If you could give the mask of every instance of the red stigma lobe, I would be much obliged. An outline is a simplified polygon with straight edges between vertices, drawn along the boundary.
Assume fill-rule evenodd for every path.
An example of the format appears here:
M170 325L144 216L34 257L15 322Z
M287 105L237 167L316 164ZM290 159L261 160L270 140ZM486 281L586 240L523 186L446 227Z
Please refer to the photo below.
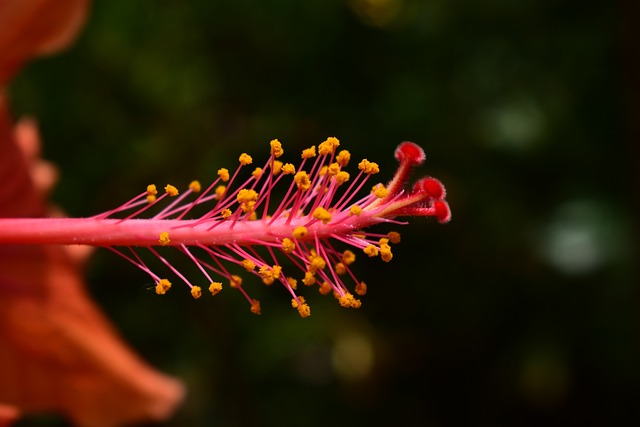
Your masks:
M395 157L398 161L402 163L406 162L413 166L416 166L421 164L425 161L426 157L424 150L419 146L413 142L405 141L398 146L395 151Z

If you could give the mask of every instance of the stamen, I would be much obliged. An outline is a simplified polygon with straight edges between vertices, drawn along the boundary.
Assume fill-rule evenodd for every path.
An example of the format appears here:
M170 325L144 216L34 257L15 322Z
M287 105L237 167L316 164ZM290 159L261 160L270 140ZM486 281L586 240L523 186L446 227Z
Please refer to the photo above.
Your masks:
M178 196L179 192L175 186L169 184L164 187L166 194L167 194L172 197Z
M334 153L335 149L340 145L340 143L338 139L334 137L330 137L325 140L325 141L320 144L319 143L318 150L319 154L323 156L329 155Z
M170 241L168 232L164 231L165 232L160 233L159 240L160 245L165 246L169 245Z
M281 143L276 139L275 139L270 142L271 149L271 153L275 158L279 158L284 152Z
M301 158L303 159L307 159L312 158L316 156L316 147L314 146L310 146L312 147L303 150L302 153Z
M209 287L209 289L210 293L214 296L219 293L222 289L222 283L220 282L212 282Z
M202 295L202 291L200 287L198 286L193 286L191 290L191 295L192 295L194 299L199 299Z
M224 168L220 168L217 173L220 180L224 182L228 182L230 178L229 172L228 169Z
M256 277L267 286L279 282L292 297L291 304L303 318L310 315L309 305L302 296L297 295L299 281L306 287L318 284L318 292L325 295L333 292L341 306L356 308L362 304L351 292L359 296L366 295L367 285L358 279L352 270L356 257L354 250L360 250L370 258L379 256L385 263L393 260L391 245L401 242L400 234L394 230L386 234L367 232L367 228L382 222L404 224L394 218L402 216L432 216L442 223L449 222L451 215L444 186L434 177L421 178L412 187L406 187L409 171L425 161L424 151L413 143L403 142L394 153L400 164L396 173L387 185L376 183L369 194L360 194L372 177L380 172L379 165L364 158L357 166L358 172L353 178L346 169L352 157L348 150L336 151L341 142L331 136L320 144L303 150L299 164L285 163L278 159L285 155L283 147L278 139L270 140L270 156L264 165L244 174L248 177L244 183L240 182L240 169L253 163L252 157L245 153L238 157L239 164L232 174L227 168L218 168L216 178L203 192L199 181L192 181L183 195L172 185L164 186L165 192L159 196L155 185L149 185L146 190L119 207L89 219L100 224L100 229L119 227L117 233L112 233L103 241L94 237L91 243L104 245L151 276L158 294L165 294L171 287L170 281L155 274L131 247L131 255L125 254L110 245L142 246L188 286L193 297L199 299L202 295L202 288L191 284L181 272L155 250L153 246L175 247L195 264L207 280L209 293L215 295L223 289L221 278L226 280L231 288L238 290L249 303L251 312L257 314L261 312L260 302L250 297L243 284L251 286L251 279L243 283L243 278L224 266L229 264ZM135 218L152 206L156 206L166 197L176 197L149 220ZM284 196L275 206L270 206L279 186L287 189ZM205 206L209 209L190 220L186 217ZM352 249L334 248L331 239ZM109 219L117 214L127 215L121 219ZM120 242L114 235L130 237ZM290 273L291 266L299 271L298 275Z
M252 157L246 153L242 153L239 158L239 161L241 165L247 165L252 164Z
M155 289L157 294L160 295L164 295L171 287L171 283L166 279L162 279L158 281L158 282Z

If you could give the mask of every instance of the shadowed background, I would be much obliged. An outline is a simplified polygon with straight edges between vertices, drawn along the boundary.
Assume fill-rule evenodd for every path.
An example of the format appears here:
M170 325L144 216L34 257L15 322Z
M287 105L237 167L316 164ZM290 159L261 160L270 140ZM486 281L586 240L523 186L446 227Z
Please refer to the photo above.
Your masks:
M219 167L235 168L239 152L248 151L258 164L268 157L268 142L275 137L284 143L286 161L296 162L302 149L335 135L357 160L364 157L381 164L380 180L389 179L395 167L392 150L405 139L424 146L428 162L416 173L434 175L446 184L454 218L448 226L418 218L405 228L391 265L360 257L354 270L370 287L359 311L341 309L334 300L304 289L313 316L300 320L283 288L266 288L255 279L246 289L262 301L263 315L254 317L240 294L230 290L195 301L178 283L166 297L156 297L148 277L108 251L97 251L89 271L90 290L131 344L152 364L185 380L190 394L182 410L165 426L344 425L387 422L396 425L585 425L640 421L640 411L631 394L640 392L639 356L640 320L637 262L638 53L632 28L639 24L635 2L380 0L190 1L178 2L96 1L87 26L74 47L59 56L30 64L13 83L10 92L15 113L37 116L45 145L45 157L58 164L63 174L52 199L72 216L88 216L117 206L152 182L184 187L193 179L209 182ZM66 425L56 418L31 418L20 425Z

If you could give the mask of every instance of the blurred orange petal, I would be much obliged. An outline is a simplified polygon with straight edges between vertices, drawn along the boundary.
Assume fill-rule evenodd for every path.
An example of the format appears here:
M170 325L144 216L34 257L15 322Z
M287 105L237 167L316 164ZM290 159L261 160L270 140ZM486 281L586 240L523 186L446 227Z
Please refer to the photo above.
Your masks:
M13 422L17 420L19 416L19 412L18 409L12 406L4 405L0 404L0 427L10 426Z
M14 135L13 126L7 108L6 102L0 93L0 154L0 183L0 217L32 217L44 215L44 202L32 184L29 167L21 150L14 142Z
M109 322L85 292L80 264L62 247L6 246L0 248L0 426L9 424L18 413L55 412L64 414L79 426L109 427L150 420L164 420L171 415L184 396L184 389L179 381L153 370L125 345ZM29 216L42 215L45 209L43 194L52 184L55 176L38 167L39 140L34 122L26 121L13 130L3 100L0 96L0 180L0 216ZM32 179L32 173L43 175Z
M4 84L22 65L28 59L37 55L53 53L69 44L85 21L88 12L89 0L1 0L0 5L0 86Z
M14 405L26 413L49 411L63 413L80 426L108 427L149 420L164 420L171 416L184 394L182 385L176 380L154 371L125 346L113 328L84 291L77 264L71 261L59 247L46 248L12 247L0 249L0 320L0 401Z

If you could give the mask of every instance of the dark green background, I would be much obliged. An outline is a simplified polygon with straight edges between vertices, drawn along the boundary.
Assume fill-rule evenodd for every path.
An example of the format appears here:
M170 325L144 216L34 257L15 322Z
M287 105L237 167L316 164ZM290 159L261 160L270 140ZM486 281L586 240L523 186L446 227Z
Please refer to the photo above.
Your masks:
M634 1L286 0L144 1L96 1L86 28L72 48L58 56L33 62L15 79L10 90L15 113L37 116L45 143L45 156L60 166L62 175L53 199L71 215L86 216L117 206L149 183L171 182L182 188L192 179L210 180L219 167L233 167L240 152L247 151L260 163L268 156L268 141L278 137L285 145L285 159L296 160L301 149L336 135L357 159L366 157L381 164L381 179L389 179L396 164L392 155L397 142L411 139L425 148L428 160L420 172L438 177L446 184L454 220L445 227L425 218L411 221L390 265L360 258L355 271L370 285L361 310L347 310L307 289L313 315L300 320L283 289L247 285L262 301L263 315L254 317L239 294L231 291L194 301L179 285L162 299L149 290L149 278L108 251L98 251L88 273L92 292L132 345L156 367L185 379L191 394L169 426L425 425L429 426L626 425L639 422L640 368L640 298L637 269L638 153L638 91L637 7ZM333 361L346 351L357 373L366 347L374 350L374 367L360 376L345 375Z

